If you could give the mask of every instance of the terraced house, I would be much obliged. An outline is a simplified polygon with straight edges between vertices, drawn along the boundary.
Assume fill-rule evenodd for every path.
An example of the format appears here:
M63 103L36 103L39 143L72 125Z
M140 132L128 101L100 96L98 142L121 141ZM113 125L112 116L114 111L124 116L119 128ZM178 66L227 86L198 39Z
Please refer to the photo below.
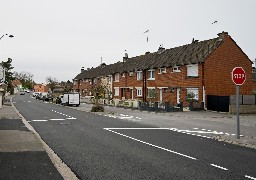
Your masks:
M91 88L95 83L104 82L108 84L107 97L105 98L138 100L145 101L169 102L172 104L177 104L181 102L185 105L189 105L186 101L188 93L194 92L194 99L199 102L203 102L204 106L209 109L214 109L217 105L221 111L227 111L229 102L229 95L235 95L235 86L230 75L234 67L241 67L245 70L247 79L240 89L240 94L247 95L252 94L252 62L226 31L222 32L215 38L202 41L194 40L189 44L169 49L159 47L158 51L130 58L124 57L122 61L108 65L103 64L98 67L84 70L73 79L73 87L74 91L81 92L82 96L91 95Z

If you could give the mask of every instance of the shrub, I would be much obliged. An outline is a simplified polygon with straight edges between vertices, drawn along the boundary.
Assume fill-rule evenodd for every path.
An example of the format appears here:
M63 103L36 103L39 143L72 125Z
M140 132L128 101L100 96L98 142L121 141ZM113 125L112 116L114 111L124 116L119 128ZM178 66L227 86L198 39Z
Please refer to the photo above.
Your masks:
M104 112L104 107L99 105L97 106L93 106L91 110L91 112Z

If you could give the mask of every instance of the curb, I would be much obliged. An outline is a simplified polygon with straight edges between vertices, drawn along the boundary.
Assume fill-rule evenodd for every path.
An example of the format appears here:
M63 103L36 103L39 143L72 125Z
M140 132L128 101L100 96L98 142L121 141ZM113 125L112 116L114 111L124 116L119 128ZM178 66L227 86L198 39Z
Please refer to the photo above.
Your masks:
M78 180L78 179L74 173L61 159L49 146L45 143L41 137L35 130L27 121L19 112L13 104L12 101L12 97L10 100L12 106L18 114L21 117L22 121L27 128L31 131L40 142L50 158L52 162L58 171L65 180Z

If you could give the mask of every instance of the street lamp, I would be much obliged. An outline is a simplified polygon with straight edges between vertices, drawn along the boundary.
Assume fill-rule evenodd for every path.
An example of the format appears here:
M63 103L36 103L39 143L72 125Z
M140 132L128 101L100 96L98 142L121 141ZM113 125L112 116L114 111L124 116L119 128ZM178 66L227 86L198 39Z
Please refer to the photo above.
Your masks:
M0 41L4 36L6 36L10 37L11 38L15 37L13 35L9 35L9 36L7 35L9 34L4 34L0 37Z

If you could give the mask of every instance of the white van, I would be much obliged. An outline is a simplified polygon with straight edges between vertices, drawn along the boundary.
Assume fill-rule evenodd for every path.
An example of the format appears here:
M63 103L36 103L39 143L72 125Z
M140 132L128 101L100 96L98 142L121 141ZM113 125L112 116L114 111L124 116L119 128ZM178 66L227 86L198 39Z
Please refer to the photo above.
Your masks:
M61 97L61 104L66 105L74 105L79 106L80 104L80 94L78 93L66 93L62 96Z

